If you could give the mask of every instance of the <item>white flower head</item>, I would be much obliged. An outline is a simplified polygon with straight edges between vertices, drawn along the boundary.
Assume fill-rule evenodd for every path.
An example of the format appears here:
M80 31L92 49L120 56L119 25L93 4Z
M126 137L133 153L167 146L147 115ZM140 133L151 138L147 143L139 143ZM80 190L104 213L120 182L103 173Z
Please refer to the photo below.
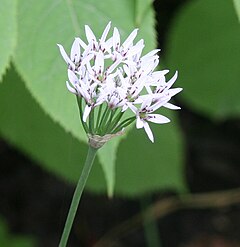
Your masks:
M85 29L87 44L79 36L74 39L69 56L67 54L62 45L58 44L62 57L67 64L68 78L66 84L69 91L77 96L83 127L88 134L104 136L104 135L117 133L136 120L136 128L144 128L150 140L154 143L154 137L150 127L149 122L159 124L163 124L171 121L164 116L154 112L163 107L175 110L180 108L169 102L171 98L182 90L181 88L172 89L171 87L177 79L177 72L167 83L165 76L169 70L155 71L159 62L158 49L153 50L143 56L144 40L135 41L139 29L134 29L129 35L126 40L121 43L120 31L114 26L112 36L108 38L111 27L111 22L109 22L105 28L99 40L88 25L85 25ZM124 118L125 113L129 108L132 113L132 117Z

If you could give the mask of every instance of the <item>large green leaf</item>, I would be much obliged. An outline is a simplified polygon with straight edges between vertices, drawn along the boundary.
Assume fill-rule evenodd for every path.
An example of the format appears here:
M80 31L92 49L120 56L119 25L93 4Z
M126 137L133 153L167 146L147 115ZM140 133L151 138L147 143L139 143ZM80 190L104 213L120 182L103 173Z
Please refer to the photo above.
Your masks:
M1 58L0 61L0 80L5 70L9 64L10 60L10 58L13 54L14 49L16 44L17 34L17 1L15 0L1 0L0 9L0 28L1 32L0 49Z
M147 137L143 129L138 130L135 128L129 133L128 137L121 142L118 153L116 171L116 190L117 194L125 194L133 196L141 191L141 193L145 193L156 190L160 188L166 188L176 190L179 192L185 191L185 182L183 174L184 150L184 144L182 141L182 136L177 124L176 117L168 111L162 111L160 112L169 117L172 121L168 124L160 125L152 123L151 128L154 134L155 142L151 143Z
M73 182L76 182L80 175L87 151L87 145L75 138L64 130L59 124L53 122L49 116L45 114L30 94L25 87L23 82L12 68L4 77L4 81L0 86L0 135L23 151L49 171L53 172L63 178ZM121 144L117 157L117 179L116 190L117 194L130 195L136 195L144 192L167 187L172 188L179 189L183 188L182 164L183 156L183 144L181 140L179 131L176 127L177 122L173 119L172 124L162 125L152 125L156 140L154 144L150 143L143 130L135 130L131 131ZM105 192L106 188L102 170L97 158L92 170L87 184L87 188L95 192ZM111 185L108 189L108 194L112 195L113 182L111 174L114 174L114 167L108 167L105 161L103 167L106 171L108 181ZM114 159L115 157L111 148L116 144L114 143L104 149L106 159ZM114 138L111 142L115 142Z
M151 8L153 0L135 0L135 6L136 4L135 11L135 25L137 26L141 26L141 25L144 20L147 13L149 9L150 8Z
M235 7L239 20L240 22L240 1L238 0L233 0Z
M50 116L68 131L81 141L86 141L85 134L80 126L77 105L74 96L67 92L65 85L65 81L67 78L66 67L59 53L56 43L61 43L70 50L70 46L75 36L79 35L84 38L83 28L85 24L90 25L98 37L100 36L106 24L112 19L112 26L117 26L124 38L130 33L135 26L134 18L135 12L134 0L127 0L117 1L107 0L103 1L89 0L61 1L57 0L51 1L45 0L39 1L27 0L22 2L19 8L19 40L16 55L14 61L18 70L26 82L27 87L40 105ZM106 175L107 181L109 185L109 191L113 191L114 179L114 162L118 144L120 137L114 141L115 145L108 147L109 143L99 152L99 159L104 165L104 171L109 171ZM144 21L140 27L140 33L139 37L145 37L146 51L154 48L155 39L154 28L154 20L152 7L145 11ZM111 149L112 158L109 159L106 155L108 155L107 149Z
M185 90L181 94L182 98L187 102L189 106L211 117L226 117L239 115L240 111L240 101L239 97L240 85L240 27L235 12L232 1L220 0L199 0L195 1L190 1L182 10L173 23L171 31L168 40L168 46L167 61L174 69L178 69L180 75L179 82Z
M42 110L25 87L23 82L16 73L14 69L11 68L4 77L3 83L0 86L0 114L1 118L0 125L0 135L11 143L15 145L34 160L41 164L46 169L71 182L76 182L80 175L85 159L87 152L87 146L85 143L81 142L68 133L58 124L53 122L51 118ZM97 192L101 191L102 192L106 191L106 187L102 170L97 159L89 178L87 186L92 190Z

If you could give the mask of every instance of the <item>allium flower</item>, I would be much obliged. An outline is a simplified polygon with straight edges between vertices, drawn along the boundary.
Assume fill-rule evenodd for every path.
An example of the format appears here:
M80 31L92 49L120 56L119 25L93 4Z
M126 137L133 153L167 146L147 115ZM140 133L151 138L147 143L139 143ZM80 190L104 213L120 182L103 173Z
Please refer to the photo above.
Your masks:
M168 102L171 98L182 90L181 88L170 89L177 78L177 72L167 83L165 77L169 70L158 71L154 71L159 64L158 48L141 57L144 46L144 42L142 39L135 44L134 41L137 35L138 29L133 30L126 40L121 45L119 31L115 26L112 37L108 38L111 24L109 21L99 41L96 37L88 25L84 26L87 40L87 44L79 38L74 39L69 57L61 44L58 44L62 56L68 66L68 80L66 84L69 91L77 96L83 126L87 134L100 136L113 135L117 133L136 120L136 128L144 128L150 140L154 143L154 138L148 122L160 124L168 123L171 120L155 112L160 108L164 107L175 110L180 108ZM130 112L132 115L130 118L126 112Z

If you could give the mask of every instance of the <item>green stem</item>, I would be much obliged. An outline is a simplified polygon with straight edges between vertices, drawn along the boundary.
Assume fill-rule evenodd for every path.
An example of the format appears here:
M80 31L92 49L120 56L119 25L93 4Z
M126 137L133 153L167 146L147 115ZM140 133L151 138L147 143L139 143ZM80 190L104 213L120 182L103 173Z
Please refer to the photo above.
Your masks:
M98 130L98 128L99 124L102 111L103 105L102 103L99 107L97 117L97 119L94 132L96 133Z
M117 126L122 117L124 113L125 112L121 112L121 110L112 121L110 126L108 130L108 132L112 132L112 131L115 127L116 126Z
M94 110L95 110L93 107L90 113L89 120L89 132L92 134L94 134Z
M82 101L82 97L77 96L77 101L79 109L80 117L81 122L84 129L86 133L90 132L88 130L87 124L83 121L82 116L83 116Z
M77 210L81 197L84 188L91 169L94 159L96 155L97 149L93 148L94 147L89 146L87 157L84 166L80 177L76 188L73 196L71 204L66 221L62 236L59 245L59 247L65 247L67 243L72 226Z
M116 112L116 110L112 110L110 116L108 123L107 122L106 127L104 131L105 133L109 133L108 132L111 126L113 118Z
M97 127L97 133L100 134L101 132L102 125L103 121L104 120L106 115L108 111L108 106L106 105L105 109L101 117L101 119L99 125Z
M104 116L102 118L99 129L100 131L100 135L102 136L106 134L105 131L107 121L111 112L110 107L109 109L107 105L106 110L108 110L104 112Z
M116 132L120 131L125 127L131 124L136 118L135 117L131 117L127 119L126 119L121 123L117 126L115 126L117 127L113 129L111 133L118 133Z
M153 215L149 214L150 215L144 214L144 213L149 206L151 206L151 199L149 195L148 196L141 198L141 206L143 214L143 223L144 231L146 242L146 246L149 247L154 247L156 246L161 247L162 245L161 241L158 227L157 222L157 220Z

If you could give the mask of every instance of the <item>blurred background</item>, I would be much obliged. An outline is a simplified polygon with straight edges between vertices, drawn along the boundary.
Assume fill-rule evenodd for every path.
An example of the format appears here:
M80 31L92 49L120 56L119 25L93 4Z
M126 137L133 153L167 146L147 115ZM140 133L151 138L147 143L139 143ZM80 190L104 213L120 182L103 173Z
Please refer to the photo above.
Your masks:
M92 247L114 246L181 247L235 247L240 246L240 70L240 0L103 0L34 1L0 0L0 29L2 33L0 43L0 247L53 247L58 245L76 182L80 174L87 150L86 138L79 123L77 107L74 97L65 90L66 69L55 44L60 43L69 51L75 35L84 39L84 25L88 24L99 37L107 23L111 20L113 26L118 27L124 40L135 26L139 28L139 37L145 40L145 53L156 47L160 48L160 69L169 69L169 79L177 69L179 74L176 86L185 88L175 103L183 108L177 112L163 111L172 120L170 125L152 126L157 140L152 145L145 135L144 131L132 129L124 139L111 142L102 149L94 165L75 220L68 246L73 247L81 246Z

